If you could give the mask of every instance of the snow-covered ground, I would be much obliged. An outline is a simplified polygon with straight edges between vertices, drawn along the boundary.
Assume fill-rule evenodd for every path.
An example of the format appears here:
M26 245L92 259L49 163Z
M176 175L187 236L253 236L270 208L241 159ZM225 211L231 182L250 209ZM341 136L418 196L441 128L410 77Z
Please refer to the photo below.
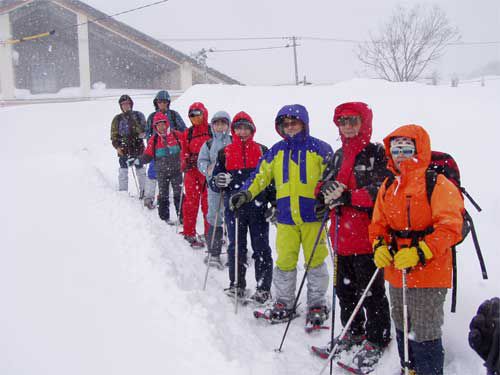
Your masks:
M155 213L143 208L137 199L116 191L118 162L109 141L110 121L119 108L115 101L84 102L0 108L0 123L3 139L0 155L4 170L0 191L0 235L2 239L0 269L0 374L197 374L316 374L324 363L308 353L308 346L327 343L330 332L308 335L302 329L303 317L293 321L282 353L275 353L284 330L284 325L268 326L253 319L250 308L243 307L235 316L233 305L221 291L228 285L227 272L211 270L206 292L201 291L204 276L203 251L190 249L173 228L162 224ZM338 134L331 121L334 107L344 101L355 100L369 102L374 112L374 140L379 140L398 125L416 123L428 128L434 149L453 153L461 168L463 184L484 208L482 214L473 213L490 276L488 281L482 281L474 248L470 237L459 249L459 289L457 314L450 314L447 301L444 334L446 374L482 374L481 360L467 345L468 324L480 302L500 293L500 257L497 253L496 231L500 225L499 175L495 166L500 135L500 82L482 87L438 87L415 84L391 84L379 81L355 80L331 86L284 87L194 86L172 105L186 118L187 108L194 101L203 101L211 113L224 108L232 114L244 109L254 118L257 128L256 140L269 145L279 139L274 130L274 115L283 104L300 103L309 108L312 134L339 148ZM376 374L398 374L396 343L391 344L377 370ZM152 97L135 97L135 108L148 114L152 109ZM253 271L249 271L247 279L252 286ZM129 192L136 194L132 179Z

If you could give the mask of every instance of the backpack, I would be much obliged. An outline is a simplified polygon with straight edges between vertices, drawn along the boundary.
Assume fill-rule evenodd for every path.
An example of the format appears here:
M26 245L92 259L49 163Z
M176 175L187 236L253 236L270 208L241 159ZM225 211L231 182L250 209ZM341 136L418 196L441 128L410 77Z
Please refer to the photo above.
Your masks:
M481 207L476 202L461 185L459 168L452 156L444 152L432 151L431 156L431 161L426 172L426 193L429 204L435 186L437 181L438 174L442 174L455 185L460 192L462 197L465 195L478 212L482 211ZM456 252L457 254L456 246L462 243L469 233L471 233L473 241L479 261L483 279L488 279L487 273L474 224L471 216L464 208L463 216L462 235L462 239L452 246L452 265L453 269L452 278L452 292L451 313L456 311L457 275ZM427 234L432 233L433 228L431 227L423 231L404 231L392 232L397 236L405 238L411 238L415 242ZM385 188L388 189L395 179L394 175L390 175L385 182Z

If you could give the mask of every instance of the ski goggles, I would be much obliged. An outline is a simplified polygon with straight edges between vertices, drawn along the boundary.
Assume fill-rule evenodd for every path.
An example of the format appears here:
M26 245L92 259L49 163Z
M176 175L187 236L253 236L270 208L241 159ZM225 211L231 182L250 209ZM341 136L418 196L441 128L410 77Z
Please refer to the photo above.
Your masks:
M401 156L412 157L415 153L415 147L411 146L394 146L396 147L391 147L390 152L391 150L391 155L394 157Z
M190 117L194 117L203 116L203 112L202 110L194 109L196 110L191 110L188 115Z
M340 126L347 126L345 125L356 126L360 121L361 123L361 117L359 116L342 116L338 118L339 127Z

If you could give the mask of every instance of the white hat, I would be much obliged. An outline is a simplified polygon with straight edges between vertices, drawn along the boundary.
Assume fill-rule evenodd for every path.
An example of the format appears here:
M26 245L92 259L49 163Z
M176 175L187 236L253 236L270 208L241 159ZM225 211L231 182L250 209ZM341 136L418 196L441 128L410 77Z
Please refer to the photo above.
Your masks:
M394 147L411 147L415 149L415 143L412 138L406 137L395 137L391 139L390 143L390 147L391 149Z

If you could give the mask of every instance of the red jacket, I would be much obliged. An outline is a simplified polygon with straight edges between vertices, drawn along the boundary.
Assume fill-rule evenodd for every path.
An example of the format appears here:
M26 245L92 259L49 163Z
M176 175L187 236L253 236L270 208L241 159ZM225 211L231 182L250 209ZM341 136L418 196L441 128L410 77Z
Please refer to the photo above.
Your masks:
M334 121L338 126L338 117L343 116L360 115L362 119L362 124L358 135L353 138L346 138L341 134L342 148L337 151L325 170L323 177L324 181L331 180L337 180L347 186L346 192L349 202L339 209L339 221L338 238L335 239L336 211L332 209L331 216L332 223L330 233L333 243L337 243L337 254L344 256L363 254L369 254L373 252L368 236L368 227L370 223L370 216L379 188L387 174L385 153L383 146L370 143L372 131L372 111L365 103L357 102L340 104L335 110Z
M182 148L181 157L181 170L186 171L192 169L197 169L197 159L201 148L206 141L212 138L212 135L208 121L208 111L204 105L199 102L195 102L189 107L189 111L196 109L203 111L203 122L199 125L193 125L183 132L183 135L181 143Z
M235 170L250 169L256 168L262 154L262 149L260 145L253 140L255 132L253 132L247 141L243 142L234 132L234 124L239 120L246 120L253 124L252 118L246 113L242 111L236 114L233 119L231 126L232 139L232 143L226 146L224 149L226 163L225 164L227 171Z

